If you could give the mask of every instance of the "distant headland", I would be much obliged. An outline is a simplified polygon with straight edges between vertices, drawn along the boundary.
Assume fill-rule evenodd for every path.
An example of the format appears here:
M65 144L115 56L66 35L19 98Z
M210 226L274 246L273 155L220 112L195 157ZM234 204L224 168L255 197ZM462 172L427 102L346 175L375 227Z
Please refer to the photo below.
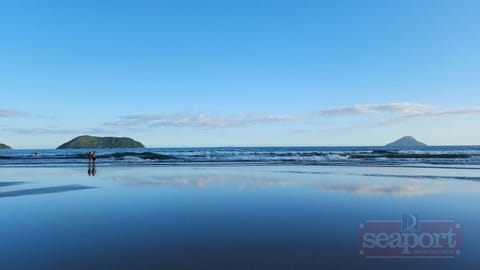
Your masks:
M79 136L57 147L57 149L72 149L95 148L101 149L104 148L146 148L143 144L130 138L126 137L98 137L85 135L83 136Z
M386 145L384 146L387 147L426 147L427 145L421 142L420 142L413 137L411 136L405 136L393 142Z
M5 144L0 143L0 148L1 150L5 150L12 149L11 147Z

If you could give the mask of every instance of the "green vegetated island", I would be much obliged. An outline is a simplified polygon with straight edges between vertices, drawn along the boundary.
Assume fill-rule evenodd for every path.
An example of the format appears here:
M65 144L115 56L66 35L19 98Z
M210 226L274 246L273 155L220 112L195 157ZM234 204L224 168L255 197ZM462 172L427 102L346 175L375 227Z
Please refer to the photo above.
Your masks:
M5 144L1 143L0 144L0 148L1 150L5 150L12 149L11 147Z
M80 136L73 139L57 147L57 149L76 149L95 148L99 149L106 148L146 148L142 143L127 137L100 137L90 136L84 135L86 136Z

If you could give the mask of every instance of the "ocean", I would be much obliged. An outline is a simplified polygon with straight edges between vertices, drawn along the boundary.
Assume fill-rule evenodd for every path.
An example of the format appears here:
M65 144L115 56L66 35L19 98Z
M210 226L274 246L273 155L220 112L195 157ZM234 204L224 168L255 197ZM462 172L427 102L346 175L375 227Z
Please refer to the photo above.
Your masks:
M201 164L220 165L224 164L233 165L327 165L354 166L463 166L478 167L480 163L480 146L433 146L435 147L413 148L359 147L229 147L207 148L156 148L134 149L90 149L82 150L78 149L64 150L6 150L0 152L0 166L80 166L88 162L87 156L89 151L96 150L98 159L96 163L105 166L140 165L190 165Z

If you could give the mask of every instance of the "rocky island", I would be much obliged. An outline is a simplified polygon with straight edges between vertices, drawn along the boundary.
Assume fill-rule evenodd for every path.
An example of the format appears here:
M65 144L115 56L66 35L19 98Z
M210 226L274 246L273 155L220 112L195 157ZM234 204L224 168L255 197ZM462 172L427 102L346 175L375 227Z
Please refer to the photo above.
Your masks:
M426 147L427 145L421 142L417 141L414 137L410 136L405 136L393 142L386 145L384 146L387 147Z
M57 147L57 149L75 149L90 148L94 149L95 148L99 149L106 148L146 148L143 144L130 138L126 137L100 137L90 136L84 135L86 136L80 136L73 139Z
M0 150L4 150L13 149L11 147L5 144L0 143Z

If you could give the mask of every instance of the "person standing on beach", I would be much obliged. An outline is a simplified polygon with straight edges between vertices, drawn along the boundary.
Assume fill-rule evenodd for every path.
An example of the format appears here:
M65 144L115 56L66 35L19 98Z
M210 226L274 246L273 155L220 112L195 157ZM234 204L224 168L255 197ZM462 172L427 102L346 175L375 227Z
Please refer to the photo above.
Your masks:
M96 153L94 150L91 155L91 159L92 159L93 166L95 166L96 157Z
M89 159L88 167L88 171L87 171L89 176L95 176L96 172L95 163L96 159L96 155L95 151L90 151L88 154L88 161Z
M89 166L91 164L92 160L92 153L91 150L88 154L88 160Z

